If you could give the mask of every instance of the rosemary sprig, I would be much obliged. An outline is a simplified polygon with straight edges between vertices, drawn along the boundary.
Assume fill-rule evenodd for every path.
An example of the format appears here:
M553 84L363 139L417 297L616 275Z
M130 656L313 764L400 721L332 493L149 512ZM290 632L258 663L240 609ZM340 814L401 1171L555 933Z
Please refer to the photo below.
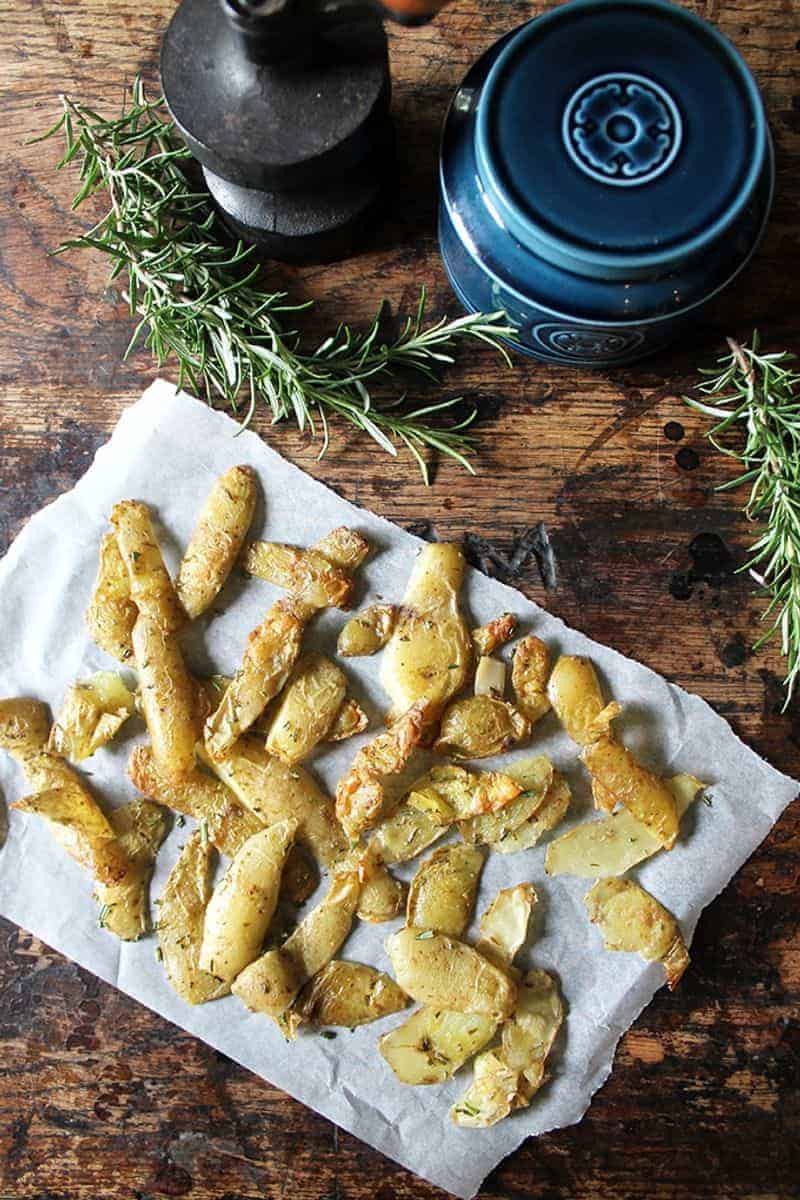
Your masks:
M474 408L454 423L442 427L438 418L462 403L459 397L412 407L401 393L386 398L381 389L396 385L396 372L402 369L435 380L439 368L453 363L458 344L482 341L509 359L499 339L513 338L515 332L503 312L470 315L425 325L425 290L415 311L392 342L380 340L380 311L365 333L343 324L310 353L302 348L298 334L283 329L285 316L307 306L289 304L285 293L263 291L253 249L230 241L205 191L196 191L184 169L191 153L179 142L161 101L149 101L138 78L119 118L104 118L76 100L64 97L62 117L38 141L62 132L67 146L59 168L79 160L81 185L71 204L74 210L100 191L108 193L109 210L91 230L58 248L94 248L112 259L111 280L124 276L131 315L139 317L127 354L142 336L160 366L173 354L179 366L179 383L215 402L226 402L248 424L259 400L268 403L273 424L292 417L300 428L322 436L320 458L328 445L328 417L335 415L361 430L393 456L404 443L414 456L427 484L426 450L448 455L474 474L469 458L475 443L467 430L477 415Z
M749 519L763 526L742 569L749 571L769 601L762 617L770 626L755 644L756 649L778 634L786 661L786 709L800 677L800 373L791 365L796 357L788 352L761 353L759 334L754 332L750 346L728 339L729 353L719 360L717 368L701 372L707 379L698 392L714 401L687 397L688 405L718 421L707 435L716 449L742 463L743 472L717 490L728 490L747 484L751 490L743 510ZM735 428L744 428L744 444L733 448L720 442L720 436Z

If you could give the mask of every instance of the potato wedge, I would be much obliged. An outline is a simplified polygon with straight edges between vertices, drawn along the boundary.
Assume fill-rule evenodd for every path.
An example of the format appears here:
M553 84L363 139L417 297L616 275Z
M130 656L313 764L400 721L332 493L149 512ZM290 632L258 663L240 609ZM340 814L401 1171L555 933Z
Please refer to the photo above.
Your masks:
M396 798L393 778L401 773L421 740L429 718L429 704L425 701L418 701L387 730L358 751L348 772L340 779L336 793L336 814L348 837L353 840L377 822Z
M607 878L596 882L586 895L584 901L590 920L600 928L606 950L637 952L647 961L660 961L664 965L670 990L674 989L689 964L689 954L676 919L663 905L638 884L630 880Z
M362 536L343 526L326 535L313 549L305 550L275 542L254 542L249 545L243 557L243 568L249 573L284 588L313 609L331 606L346 608L351 603L353 588L352 573L369 554L369 545Z
M239 555L246 535L252 522L257 498L257 475L251 466L239 465L231 468L216 479L206 500L179 567L176 584L179 600L191 620L208 609L226 581Z
M60 711L50 732L48 746L50 750L74 761L81 761L109 742L135 710L134 696L118 673L107 671L96 672L88 681L74 683L67 691Z
M51 725L50 713L47 705L35 699L24 697L0 698L0 747L8 752L23 766L27 758L37 755L46 749Z
M26 762L26 776L37 778L42 789L13 803L11 808L37 815L45 819L54 838L62 848L100 884L119 884L129 876L131 864L115 835L109 820L78 778L64 775L55 756L43 754ZM50 787L44 781L49 777L53 781ZM68 763L62 765L69 772Z
M410 1002L409 998L390 976L366 964L334 959L308 983L298 997L289 1014L289 1023L293 1031L303 1024L310 1022L318 1026L340 1026L353 1028L369 1023L406 1008Z
M367 729L369 722L368 716L355 699L347 697L336 714L332 724L326 735L326 741L335 742L345 740Z
M526 941L532 910L539 899L532 883L522 883L500 890L482 916L480 923L480 936L474 948L492 963L505 970L511 968L514 958Z
M347 852L347 842L336 819L332 803L322 792L309 774L300 766L292 768L268 754L263 745L254 738L243 738L223 761L215 763L201 753L203 760L235 795L238 800L267 827L280 820L296 820L298 824L298 840L309 848L317 860L324 866L334 866Z
M607 817L583 823L557 839L548 846L545 861L547 875L567 874L585 878L617 877L658 852L662 847L661 841L627 809L622 808ZM674 796L678 820L705 786L701 781L682 773L664 781Z
M564 776L556 770L543 800L529 817L513 829L506 829L497 842L491 844L491 849L503 853L512 853L533 848L544 834L557 826L562 821L568 810L572 799L571 791Z
M485 858L484 851L460 842L438 849L422 863L410 885L406 920L408 925L448 935L453 938L461 938L469 923L474 906L479 881Z
M608 733L611 722L622 711L617 703L605 704L597 675L589 658L577 656L561 656L552 671L547 687L547 696L556 714L571 738L580 746L588 746L600 737Z
M109 819L118 843L130 862L130 868L122 880L113 884L98 883L94 894L100 906L100 925L123 940L136 940L150 931L149 896L149 885L157 852L166 835L168 827L166 810L152 801L139 799L114 810Z
M493 1037L497 1029L498 1019L490 1015L477 1013L466 1013L426 1006L417 1010L402 1024L380 1038L377 1048L401 1083L415 1086L439 1084L449 1079Z
M99 647L114 658L124 662L133 655L131 637L138 610L131 597L130 579L114 532L108 532L101 538L98 569L89 606L85 618L91 637Z
M205 912L210 896L210 880L212 848L199 829L189 837L169 875L159 902L158 919L156 927L161 957L169 983L180 997L194 1006L229 994L230 985L199 968L199 956L203 935Z
M385 944L398 984L417 1002L437 1008L504 1018L513 1010L516 997L516 987L508 975L466 944L428 929L407 927L390 936Z
M203 935L198 962L199 968L229 983L258 956L277 905L282 872L296 832L296 824L290 821L281 821L255 834L245 842L230 864L223 878L214 890L206 909Z
M176 634L169 633L147 616L140 614L134 626L132 638L135 660L140 682L141 704L156 760L163 771L176 779L187 776L195 767L195 745L199 734L194 712L194 687L186 668Z
M337 652L342 657L371 656L384 647L392 633L397 616L397 606L390 604L373 604L362 610L351 618L340 631L337 643Z
M266 706L283 687L297 659L307 618L299 613L291 598L279 601L270 608L261 624L250 633L241 664L214 713L206 721L204 734L205 746L213 760L219 761L226 756L238 740L260 716Z
M153 622L166 633L174 633L185 623L186 617L163 559L147 505L139 501L126 500L115 504L109 520L115 532L119 551L128 573L131 597L140 615Z
M530 736L531 726L527 718L511 704L493 695L481 694L454 701L448 705L442 717L438 738L434 744L435 751L460 759L485 758L503 753L516 743Z
M593 778L620 803L624 805L659 841L664 848L671 849L678 835L678 817L675 798L663 779L644 767L627 748L612 738L604 735L584 748L581 757Z
M454 544L438 543L424 546L417 557L394 629L384 651L380 674L381 683L392 700L392 712L396 717L423 699L429 703L429 720L433 721L449 701L465 684L472 661L471 638L459 606L459 594L465 573L465 561L461 550Z
M434 767L412 785L407 798L408 804L428 813L443 824L504 809L522 792L523 787L507 773L472 771L452 763Z
M233 982L232 991L250 1009L270 1016L277 1021L284 1016L302 987L332 959L350 932L361 889L357 871L345 871L333 876L328 893L320 903L298 926L280 948L268 951L244 969Z
M317 652L303 656L298 660L277 703L266 742L267 751L290 765L301 762L310 755L316 746L326 738L345 699L346 679L341 669L329 659Z
M549 711L551 705L547 695L547 684L550 672L550 657L548 648L542 640L531 635L524 638L516 645L512 665L512 684L516 707L533 725Z
M220 781L196 769L180 780L175 780L158 766L150 746L138 746L133 751L128 762L128 774L138 791L181 814L190 816L204 823L208 838L214 847L227 856L234 857L247 840L264 827L264 823L241 804L231 790Z
M459 821L459 829L464 840L471 843L496 844L526 821L542 803L552 782L554 769L550 760L545 756L539 756L507 768L507 774L521 789L515 797L495 811L489 811L466 820Z
M485 1052L476 1057L473 1084L451 1110L451 1117L456 1124L469 1128L488 1127L503 1119L519 1108L527 1106L546 1078L545 1063L563 1021L563 1008L556 980L543 970L536 969L527 973L520 985L515 1012L503 1026L500 1047Z
M517 627L517 618L512 614L507 612L498 617L493 619L485 625L472 630L471 636L476 655L481 656L491 655L505 644L513 637Z

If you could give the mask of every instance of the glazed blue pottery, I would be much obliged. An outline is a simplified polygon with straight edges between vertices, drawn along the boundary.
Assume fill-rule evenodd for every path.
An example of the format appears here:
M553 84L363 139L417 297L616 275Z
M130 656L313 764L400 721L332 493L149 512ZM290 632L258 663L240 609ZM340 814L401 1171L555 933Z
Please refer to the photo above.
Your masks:
M695 319L699 308L733 280L753 253L766 223L775 180L772 147L758 86L735 48L711 25L667 0L572 0L508 34L473 66L452 101L443 132L440 174L440 247L449 278L463 305L472 312L505 309L518 328L518 347L534 356L559 363L604 366L626 363L662 348Z

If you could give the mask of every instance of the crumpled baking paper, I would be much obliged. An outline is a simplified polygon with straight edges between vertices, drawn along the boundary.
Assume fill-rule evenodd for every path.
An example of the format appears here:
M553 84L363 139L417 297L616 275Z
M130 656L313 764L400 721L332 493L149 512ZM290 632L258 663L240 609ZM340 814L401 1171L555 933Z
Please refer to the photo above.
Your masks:
M605 952L581 905L589 881L544 876L544 844L526 853L490 856L483 876L477 911L503 886L531 879L542 897L525 961L557 973L567 1006L566 1030L554 1052L552 1078L528 1109L485 1132L460 1130L451 1123L448 1109L470 1081L469 1067L444 1086L412 1088L401 1086L375 1048L378 1036L405 1018L396 1015L329 1040L309 1034L288 1045L270 1020L250 1013L233 997L193 1009L171 991L154 953L154 937L126 945L98 927L91 879L57 847L41 820L12 811L0 862L0 913L99 976L281 1088L417 1174L461 1197L472 1197L487 1173L525 1138L578 1121L609 1074L618 1040L663 982L663 969L631 954ZM233 421L159 380L126 413L78 485L32 518L0 564L0 695L26 694L46 700L56 711L69 682L112 664L89 639L83 618L95 574L99 542L113 503L127 497L146 500L158 518L165 554L173 571L213 479L233 464L249 462L259 474L264 499L252 535L307 545L341 523L363 531L376 550L364 568L359 604L401 596L420 542L407 532L347 502L282 459L253 434L240 432ZM626 705L621 730L628 745L662 772L690 771L708 782L711 805L697 802L684 819L682 839L671 853L661 853L637 870L636 877L675 913L688 940L702 911L759 844L799 788L749 750L704 701L665 681L654 672L571 629L512 589L471 570L465 593L470 616L476 625L508 609L519 616L522 632L535 631L556 652L590 655L612 696ZM263 581L232 578L210 616L199 621L186 637L187 658L197 670L234 671L247 635L279 592ZM572 784L576 800L564 829L590 815L587 780L572 745L551 714L537 727L533 751L549 753ZM86 765L97 794L110 806L134 796L124 768L132 744L143 736L141 724L112 748L103 748ZM353 688L377 721L386 706L375 657L345 663ZM358 925L341 954L389 970L383 942L395 926ZM331 791L365 735L319 754L310 767ZM344 615L330 610L316 618L307 645L332 652ZM152 892L156 898L189 830L175 827L159 856ZM25 793L20 770L0 752L0 786L8 802Z

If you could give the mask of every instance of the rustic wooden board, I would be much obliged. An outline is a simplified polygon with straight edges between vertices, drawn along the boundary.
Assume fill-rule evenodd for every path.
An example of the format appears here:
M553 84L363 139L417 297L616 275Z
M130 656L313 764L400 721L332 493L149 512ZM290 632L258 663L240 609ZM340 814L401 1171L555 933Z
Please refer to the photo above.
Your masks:
M764 246L737 286L698 321L690 341L633 369L598 374L519 361L509 371L489 355L471 354L444 382L444 393L474 396L481 406L483 446L476 482L446 464L427 492L407 462L390 463L363 440L338 435L322 464L308 442L288 429L268 430L270 444L355 502L443 538L467 538L474 558L574 625L704 695L753 746L786 772L800 772L800 707L782 715L778 651L750 652L761 609L746 578L734 572L752 534L737 513L735 498L713 493L730 469L702 440L702 424L679 401L698 363L713 358L728 332L743 338L758 324L773 345L800 348L800 88L797 77L800 18L792 0L713 0L693 6L737 41L763 85L777 147L779 178L774 214ZM167 1195L207 1200L368 1200L442 1195L6 923L0 923L0 1200L126 1200ZM676 995L659 994L622 1043L615 1072L580 1126L529 1143L486 1182L485 1200L616 1200L720 1197L782 1200L798 1194L800 1002L800 813L792 810L699 924L690 970ZM23 144L55 118L57 93L68 90L98 105L118 102L122 83L138 69L154 79L159 37L173 5L165 1L5 0L0 23L0 247L0 439L0 540L5 547L29 515L79 478L122 410L155 374L145 353L120 361L131 328L119 299L104 294L104 265L89 255L50 259L46 252L79 225L68 211L74 179L54 171L58 147ZM436 136L449 95L468 64L501 33L538 10L518 0L459 0L431 27L393 36L392 52L402 168L390 216L357 260L323 269L275 269L293 296L318 302L303 327L320 335L339 319L366 321L381 294L403 310L426 282L435 314L456 309L435 250ZM545 591L533 553L523 553L538 522L544 522L556 555L558 586Z

